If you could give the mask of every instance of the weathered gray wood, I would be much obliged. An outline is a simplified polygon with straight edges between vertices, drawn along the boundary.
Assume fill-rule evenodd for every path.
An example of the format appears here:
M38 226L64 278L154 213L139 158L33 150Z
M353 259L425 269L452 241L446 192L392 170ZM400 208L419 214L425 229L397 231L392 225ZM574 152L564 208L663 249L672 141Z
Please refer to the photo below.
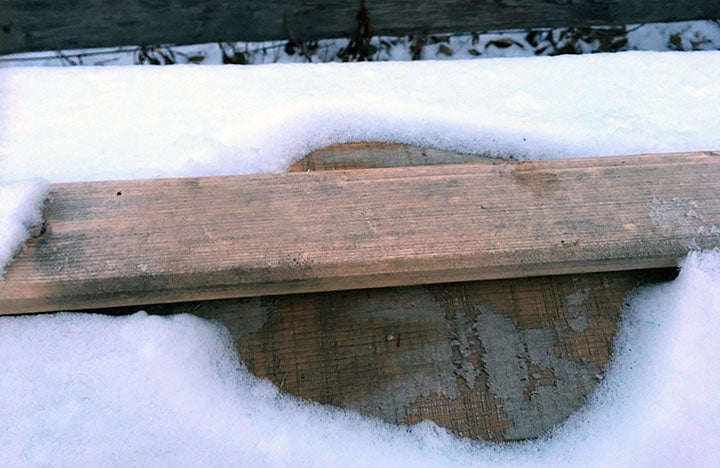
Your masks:
M221 322L229 329L241 359L255 375L268 378L284 391L301 398L344 407L399 425L428 419L460 436L493 441L506 441L538 437L582 405L602 377L609 358L619 313L627 291L642 284L673 279L676 269L631 271L349 291L148 305L95 311L108 314L127 314L142 309L151 314L189 313ZM310 154L292 166L292 171L330 170L479 161L478 157L393 144L359 143L333 146Z
M287 174L65 184L53 185L45 215L47 232L34 242L11 264L0 287L0 314L305 292L674 266L690 249L720 247L720 156L713 152L699 153L488 164L469 164Z
M218 41L290 39L303 40L349 36L355 28L359 0L270 1L170 0L166 1L146 0L0 0L0 53L40 50L168 43L181 44ZM664 21L720 18L720 2L700 0L579 0L575 1L527 0L500 1L494 0L450 0L442 1L420 0L368 0L366 4L375 34L390 35L448 32L469 32L495 29L625 24Z
M492 441L507 441L538 437L582 406L602 378L611 353L618 316L628 291L640 285L673 279L676 272L672 270L645 270L417 286L142 306L150 314L188 313L221 322L229 329L239 356L253 374L270 380L284 391L301 398L347 408L399 425L430 420L459 436ZM135 313L139 307L99 310L110 314Z

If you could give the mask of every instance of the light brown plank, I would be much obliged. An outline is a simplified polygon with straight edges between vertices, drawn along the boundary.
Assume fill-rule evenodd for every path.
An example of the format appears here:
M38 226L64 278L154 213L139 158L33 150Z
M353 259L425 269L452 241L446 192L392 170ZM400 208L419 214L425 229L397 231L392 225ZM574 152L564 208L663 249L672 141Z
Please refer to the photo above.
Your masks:
M46 213L47 232L25 250L6 272L6 281L0 285L0 312L14 313L234 297L572 273L636 269L671 266L690 249L720 246L720 157L715 153L703 153L544 161L492 165L469 164L312 173L54 185Z
M602 376L609 357L618 315L627 291L642 284L673 279L676 269L615 272L376 289L163 304L98 310L110 314L134 313L141 308L152 314L190 313L222 322L230 331L240 357L254 374L270 379L283 390L298 397L347 408L400 425L428 419L462 437L499 441L538 437L582 405ZM296 163L291 170L330 170L458 162L464 155L449 154L445 159L429 149L381 143L342 144L314 152ZM477 326L490 318L491 326ZM463 163L477 160L470 155Z

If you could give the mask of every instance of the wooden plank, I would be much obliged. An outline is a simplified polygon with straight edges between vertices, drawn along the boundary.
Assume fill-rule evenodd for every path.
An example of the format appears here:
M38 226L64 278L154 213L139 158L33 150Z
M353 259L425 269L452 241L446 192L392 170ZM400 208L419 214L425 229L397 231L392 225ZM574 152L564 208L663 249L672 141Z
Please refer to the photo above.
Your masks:
M297 161L288 168L289 172L344 170L432 165L471 163L498 164L503 161L487 155L475 155L402 144L369 142L359 142L334 145L314 151Z
M0 0L0 54L24 51L100 47L139 44L183 44L222 41L258 41L280 39L307 40L350 36L355 29L360 2L356 0L290 1L263 1L251 0L228 2L219 0L171 1L124 1L96 0L88 1L66 0ZM692 0L578 0L570 2L557 2L542 0L516 0L509 2L490 0L451 0L441 1L419 0L366 0L366 4L375 35L397 35L479 31L518 28L632 24L649 22L720 18L720 3L714 1Z
M229 330L240 358L254 375L269 379L282 390L303 399L343 407L396 424L409 424L428 419L462 437L495 441L510 441L539 437L583 405L602 378L611 353L619 313L629 290L644 284L670 280L677 273L673 270L643 270L432 285L151 305L142 308L151 314L189 313L223 323ZM101 313L136 313L136 308L102 309Z
M0 289L0 312L13 313L348 289L673 266L689 249L720 246L720 158L716 152L493 164L467 164L329 172L69 184L54 184L46 211L46 233L29 245L8 269Z
M220 322L229 329L240 358L255 375L267 378L284 391L303 399L349 408L366 415L401 425L428 419L460 436L493 441L508 441L538 437L583 405L601 378L609 358L619 312L628 291L640 285L673 279L676 270L646 270L418 286L150 305L139 307L151 314L189 313ZM474 155L439 155L428 149L381 143L360 143L333 146L310 154L290 168L303 171L400 166L478 160ZM139 306L98 310L107 314L135 313Z

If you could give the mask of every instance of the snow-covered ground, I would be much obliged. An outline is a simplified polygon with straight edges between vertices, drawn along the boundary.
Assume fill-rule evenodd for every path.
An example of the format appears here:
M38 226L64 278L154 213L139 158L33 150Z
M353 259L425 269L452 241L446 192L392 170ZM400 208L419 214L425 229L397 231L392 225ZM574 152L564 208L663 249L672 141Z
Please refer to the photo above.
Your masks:
M287 41L215 43L180 46L128 46L112 48L25 53L0 56L0 67L15 66L48 66L166 64L174 63L215 64L230 63L245 64L296 63L316 63L366 60L379 61L446 60L608 52L629 51L691 51L720 49L720 20L708 20L665 23L653 23L621 26L499 31L492 32L393 37L381 36L371 38L363 54L348 48L350 39L330 39L298 43Z
M522 159L533 158L604 156L653 152L712 150L720 149L720 79L720 51L699 52L644 52L443 62L384 62L380 63L280 64L242 67L236 66L13 68L0 69L0 177L7 179L47 178L50 182L234 174L284 171L291 162L316 149L332 144L354 141L387 141Z
M516 158L571 157L720 149L720 52L630 53L439 62L339 64L280 64L252 67L227 66L2 68L0 75L0 265L7 259L36 217L46 187L38 178L53 182L283 171L290 162L321 146L352 141L390 141ZM347 412L291 400L267 382L255 379L237 360L225 329L194 317L108 317L72 314L0 318L0 443L4 465L162 465L387 466L489 465L592 466L720 466L720 339L720 253L691 254L676 281L636 292L624 312L610 371L587 406L541 441L502 445L457 440L428 422L412 428L397 428Z

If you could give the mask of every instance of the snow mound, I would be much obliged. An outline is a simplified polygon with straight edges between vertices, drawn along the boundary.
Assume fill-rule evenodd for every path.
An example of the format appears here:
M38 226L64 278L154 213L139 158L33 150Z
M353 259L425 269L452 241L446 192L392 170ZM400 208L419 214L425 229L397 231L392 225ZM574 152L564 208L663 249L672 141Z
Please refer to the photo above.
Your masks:
M0 68L0 174L13 174L14 178L44 177L53 182L195 176L283 171L291 162L316 149L332 144L356 141L387 141L503 157L534 158L600 156L660 152L720 149L720 79L720 51L699 52L648 52L444 62L402 62L335 64L281 64L246 67L223 66L24 68Z
M0 444L6 466L89 466L101 464L107 466L509 466L720 466L720 367L720 252L691 253L675 281L642 289L632 295L622 315L613 358L605 378L587 406L541 440L515 444L495 444L460 440L429 422L405 429L378 422L347 411L297 401L280 393L270 382L254 378L238 360L226 329L217 324L187 315L165 317L149 316L141 312L129 317L70 314L0 318Z
M48 191L48 184L45 180L37 179L28 181L8 183L0 180L0 282L5 268L15 253L22 247L31 227L39 225L41 221L43 203Z

